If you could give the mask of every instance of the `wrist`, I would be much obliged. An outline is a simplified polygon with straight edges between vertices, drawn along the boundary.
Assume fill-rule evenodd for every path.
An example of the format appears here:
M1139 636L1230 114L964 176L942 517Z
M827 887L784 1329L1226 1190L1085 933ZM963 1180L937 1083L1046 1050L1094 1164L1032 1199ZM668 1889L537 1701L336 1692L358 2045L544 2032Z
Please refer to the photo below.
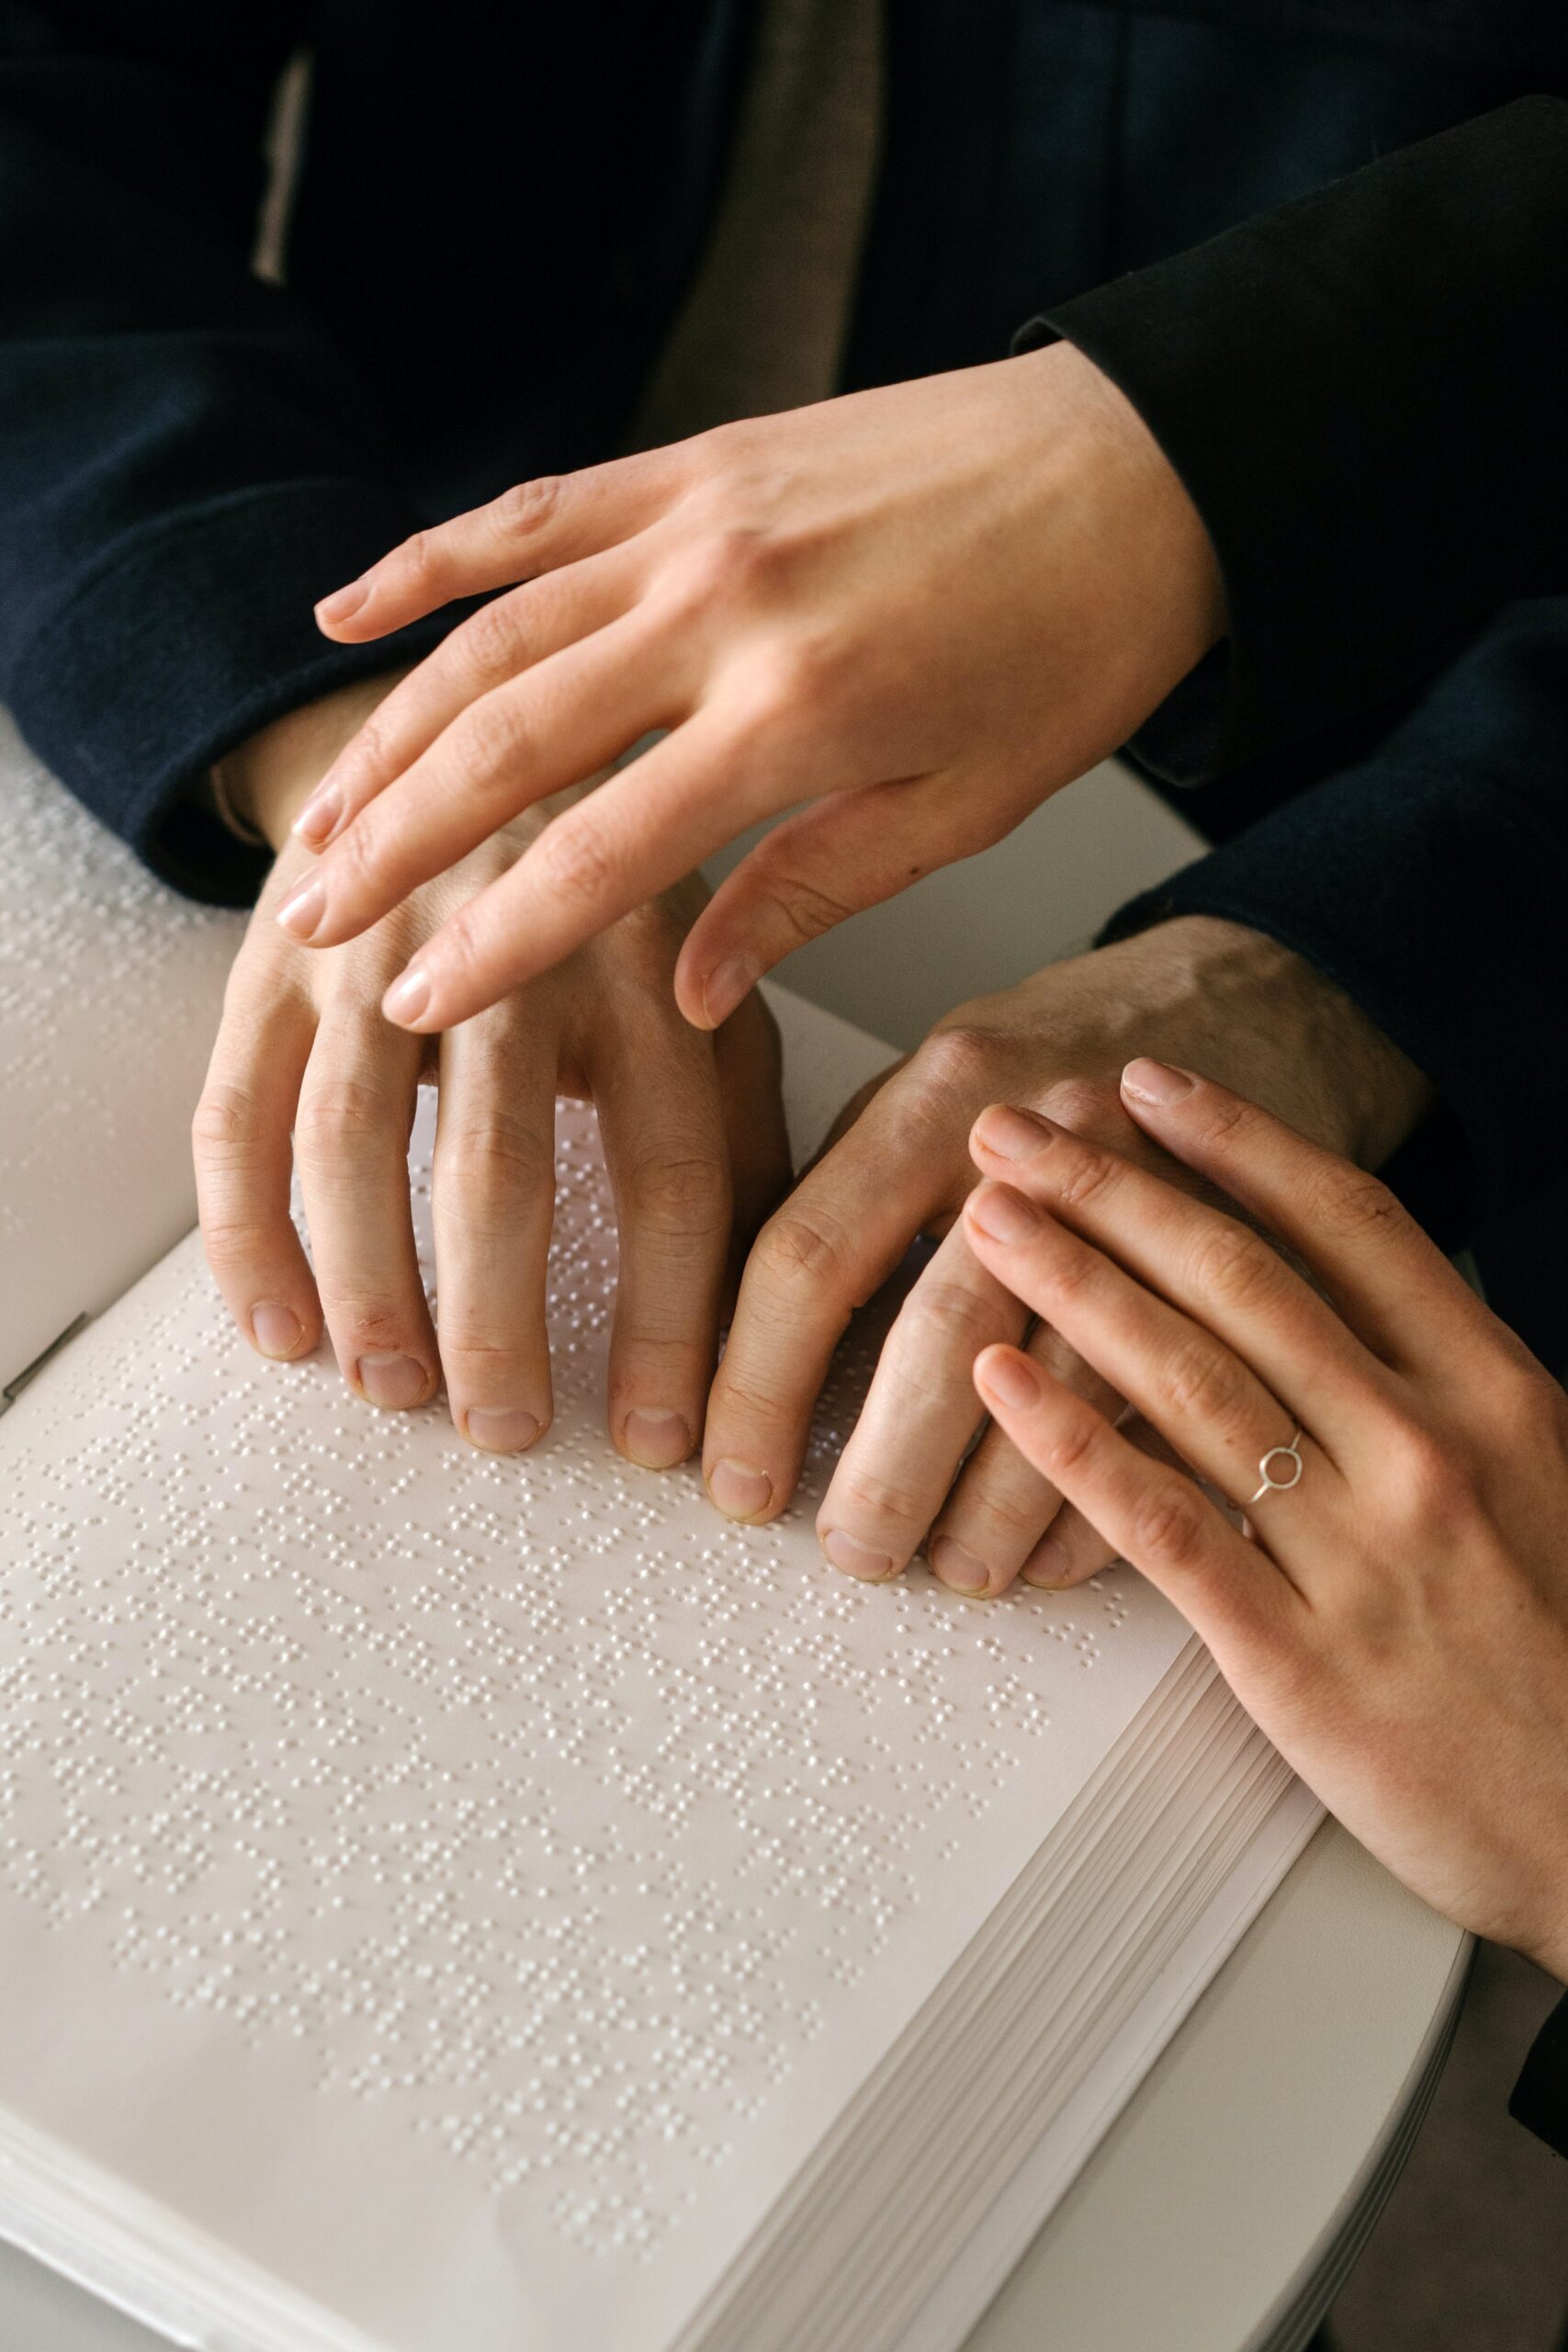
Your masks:
M1224 585L1213 543L1189 491L1139 411L1117 385L1076 345L1063 340L1012 363L1037 370L1048 379L1051 409L1073 414L1079 427L1074 462L1086 463L1101 483L1111 509L1107 524L1127 539L1128 523L1141 560L1128 571L1157 584L1159 596L1191 666L1227 634L1228 619ZM1129 617L1145 627L1147 616L1138 611Z
M213 781L220 812L231 814L238 828L250 827L277 853L285 846L295 817L335 757L400 677L407 673L406 666L345 686L282 715L228 752L213 768Z

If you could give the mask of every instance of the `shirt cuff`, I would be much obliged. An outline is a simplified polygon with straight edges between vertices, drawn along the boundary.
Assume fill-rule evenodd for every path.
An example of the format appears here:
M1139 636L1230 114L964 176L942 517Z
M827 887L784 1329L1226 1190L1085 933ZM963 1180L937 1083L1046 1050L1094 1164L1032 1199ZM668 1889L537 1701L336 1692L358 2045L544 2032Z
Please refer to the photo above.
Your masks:
M1555 2008L1533 2045L1509 2102L1509 2113L1560 2155L1568 2156L1568 2000L1566 1996Z
M356 481L320 479L237 493L139 530L118 542L62 608L39 624L16 662L7 698L28 742L97 817L127 841L155 874L186 894L227 906L251 903L270 865L270 853L238 839L222 822L206 783L214 763L269 721L344 685L417 658L446 635L469 606L452 607L366 646L337 646L319 634L311 616L314 601L358 573L419 526L420 517L393 494Z

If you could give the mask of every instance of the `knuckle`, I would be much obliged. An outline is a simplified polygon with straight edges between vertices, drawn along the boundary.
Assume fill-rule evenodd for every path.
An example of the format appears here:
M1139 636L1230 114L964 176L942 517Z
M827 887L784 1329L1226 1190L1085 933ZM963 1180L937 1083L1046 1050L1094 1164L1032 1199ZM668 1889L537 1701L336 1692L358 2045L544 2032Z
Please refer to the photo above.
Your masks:
M961 1024L935 1031L918 1050L910 1069L920 1080L943 1099L967 1102L978 1096L988 1097L998 1062L997 1039L981 1027Z
M1319 1173L1311 1185L1306 1221L1311 1228L1322 1230L1335 1238L1354 1240L1394 1234L1405 1221L1405 1213L1391 1190L1371 1173L1345 1162L1336 1162Z
M847 1457L835 1482L835 1516L842 1514L863 1523L869 1520L924 1530L933 1515L934 1498L894 1479L883 1476L874 1468L861 1468Z
M336 1347L344 1354L365 1351L410 1352L412 1317L400 1301L387 1291L333 1282L329 1272L325 1278L318 1273L318 1283L323 1309ZM414 1340L413 1351L423 1352Z
M512 596L493 598L469 616L449 642L461 663L473 674L492 677L510 673L519 662L524 650L520 610Z
M898 1319L901 1350L923 1356L930 1349L934 1332L938 1344L976 1353L997 1338L998 1327L997 1310L986 1297L959 1281L945 1280L932 1281L929 1278L916 1287Z
M407 537L397 551L397 564L405 585L417 591L434 588L439 582L441 567L440 544L436 533L422 527Z
M1224 1425L1235 1417L1243 1395L1243 1376L1236 1362L1207 1340L1196 1337L1180 1340L1167 1361L1160 1384L1168 1408L1179 1417L1192 1416L1205 1422Z
M209 1216L202 1220L203 1243L209 1261L215 1271L237 1269L255 1262L265 1255L276 1238L273 1231L263 1218L234 1216Z
M526 538L535 535L556 514L563 500L564 477L548 474L527 479L508 488L495 502L494 517L503 536L508 538Z
M527 756L528 734L512 700L501 693L493 692L470 704L457 725L455 747L459 773L478 769L480 773L502 770Z
M299 1104L294 1134L296 1150L304 1166L327 1170L339 1160L381 1145L391 1129L386 1100L373 1084L347 1076L320 1080L308 1086Z
M649 1153L635 1161L628 1173L629 1202L636 1216L643 1225L671 1233L705 1233L728 1221L730 1188L728 1170L717 1158L704 1154Z
M1067 1148L1068 1157L1055 1165L1059 1170L1054 1189L1054 1201L1065 1207L1083 1207L1108 1187L1112 1186L1122 1170L1114 1157L1076 1139Z
M854 907L802 876L770 877L768 891L784 926L796 946L812 940L846 921L855 910Z
M243 1088L227 1083L209 1081L200 1096L192 1120L191 1132L193 1150L198 1161L208 1165L231 1164L250 1155L254 1149L259 1136L259 1114L254 1098Z
M815 1220L796 1210L785 1210L774 1216L763 1227L753 1249L753 1261L771 1290L795 1292L837 1289L844 1279L845 1259L841 1242Z
M549 887L568 901L585 906L597 906L615 888L617 870L596 831L587 825L572 824L559 818L542 835L537 854Z
M1385 1463L1397 1518L1402 1525L1424 1530L1451 1527L1456 1520L1480 1504L1480 1480L1464 1442L1456 1434L1412 1419L1406 1420L1390 1445Z
M1201 1296L1226 1309L1255 1308L1266 1306L1278 1296L1285 1269L1279 1254L1261 1236L1240 1225L1227 1223L1204 1236L1194 1253L1191 1272L1192 1285Z
M513 1201L519 1193L529 1193L553 1182L554 1151L547 1138L525 1121L497 1111L483 1117L464 1118L439 1136L435 1154L436 1187L452 1189L471 1205L495 1200Z
M1079 1465L1087 1464L1093 1451L1100 1430L1095 1420L1087 1415L1077 1415L1055 1429L1037 1453L1032 1442L1030 1452L1043 1473L1057 1484L1070 1478Z
M1195 1566L1202 1552L1202 1519L1196 1493L1175 1480L1154 1488L1140 1500L1133 1515L1130 1554L1135 1563L1140 1556L1153 1558L1177 1568Z
M1079 1075L1056 1081L1047 1091L1040 1107L1053 1121L1080 1136L1103 1133L1106 1125L1120 1112L1120 1101L1114 1080Z

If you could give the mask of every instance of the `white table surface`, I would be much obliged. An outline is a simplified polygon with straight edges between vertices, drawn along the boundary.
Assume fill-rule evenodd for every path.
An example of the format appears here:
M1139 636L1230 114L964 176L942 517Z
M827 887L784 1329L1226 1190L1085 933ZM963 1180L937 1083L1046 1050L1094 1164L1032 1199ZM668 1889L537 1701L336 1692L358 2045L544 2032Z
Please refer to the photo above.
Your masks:
M1391 2186L1453 2027L1468 1955L1467 1940L1407 1894L1334 1824L1321 1830L1151 2072L969 2340L971 2352L1301 2352ZM1191 856L1194 838L1129 779L1101 770L1049 806L998 850L929 881L792 960L781 979L903 1046L958 999L998 987L1087 940L1117 902ZM0 2346L6 2352L152 2352L160 2340L17 2252L0 2245Z

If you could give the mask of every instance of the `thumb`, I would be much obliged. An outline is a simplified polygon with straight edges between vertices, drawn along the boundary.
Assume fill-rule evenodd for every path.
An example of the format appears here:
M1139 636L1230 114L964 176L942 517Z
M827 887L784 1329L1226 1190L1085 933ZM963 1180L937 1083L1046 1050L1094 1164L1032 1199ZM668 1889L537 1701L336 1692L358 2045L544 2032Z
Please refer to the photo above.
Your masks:
M818 800L772 830L724 881L687 938L676 972L676 999L684 1016L699 1027L716 1027L764 974L795 950L858 912L895 895L934 869L973 852L998 836L976 821L973 805L965 820L956 777L943 773L861 788Z

